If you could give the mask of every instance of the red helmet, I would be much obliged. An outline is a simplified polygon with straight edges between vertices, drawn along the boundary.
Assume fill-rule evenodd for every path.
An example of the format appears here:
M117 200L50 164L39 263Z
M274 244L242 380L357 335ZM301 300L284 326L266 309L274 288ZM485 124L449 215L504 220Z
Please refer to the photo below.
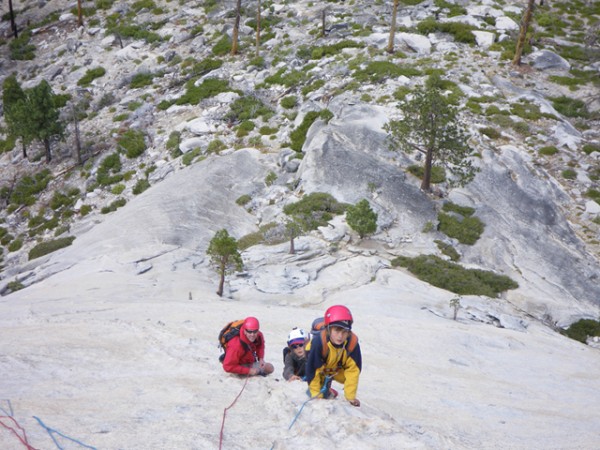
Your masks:
M247 330L258 330L259 328L259 322L257 318L253 317L247 317L244 321L243 327Z
M345 306L341 305L335 305L328 308L325 313L324 317L325 325L329 327L330 326L338 326L350 330L353 322L353 318L351 313L349 309Z

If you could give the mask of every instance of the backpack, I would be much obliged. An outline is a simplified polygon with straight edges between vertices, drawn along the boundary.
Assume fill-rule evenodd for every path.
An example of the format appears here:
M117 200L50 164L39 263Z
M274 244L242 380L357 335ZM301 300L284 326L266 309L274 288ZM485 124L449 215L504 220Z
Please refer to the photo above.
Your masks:
M311 332L314 335L320 335L322 344L322 352L321 357L323 361L326 361L329 351L328 345L326 345L327 341L327 328L323 319L319 318L313 321ZM347 342L346 349L348 354L352 353L356 347L358 340L357 336L351 331Z
M218 336L218 347L224 352L219 356L219 360L222 364L225 358L227 343L233 338L240 335L240 329L244 322L244 319L241 319L230 322L221 329Z

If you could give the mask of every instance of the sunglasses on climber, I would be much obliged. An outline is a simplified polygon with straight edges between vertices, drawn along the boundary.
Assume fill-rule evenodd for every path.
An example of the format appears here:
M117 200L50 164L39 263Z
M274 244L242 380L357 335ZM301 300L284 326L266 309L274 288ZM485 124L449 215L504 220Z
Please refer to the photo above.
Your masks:
M292 349L302 348L305 345L301 344L294 344L292 345L291 346Z
M259 330L257 329L255 330L246 330L246 333L251 334L257 334Z

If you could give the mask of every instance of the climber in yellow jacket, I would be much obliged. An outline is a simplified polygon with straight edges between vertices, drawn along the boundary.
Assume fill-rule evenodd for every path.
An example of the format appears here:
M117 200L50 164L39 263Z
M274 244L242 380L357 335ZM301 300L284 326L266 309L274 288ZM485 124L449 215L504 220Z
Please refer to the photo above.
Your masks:
M312 338L306 366L306 381L308 382L310 397L334 398L338 395L336 390L331 387L332 379L344 385L344 396L354 406L360 406L360 402L356 397L359 378L362 366L361 352L357 336L351 332L353 320L350 310L342 305L336 305L329 308L326 312L321 330Z

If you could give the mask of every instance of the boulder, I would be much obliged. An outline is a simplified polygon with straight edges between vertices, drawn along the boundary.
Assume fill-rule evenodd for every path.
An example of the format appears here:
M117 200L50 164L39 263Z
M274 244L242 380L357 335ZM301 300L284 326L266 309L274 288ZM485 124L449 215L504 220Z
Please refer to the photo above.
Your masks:
M531 62L531 65L538 70L557 69L565 70L569 70L571 66L569 62L557 54L549 50L542 50L531 53L528 58Z

